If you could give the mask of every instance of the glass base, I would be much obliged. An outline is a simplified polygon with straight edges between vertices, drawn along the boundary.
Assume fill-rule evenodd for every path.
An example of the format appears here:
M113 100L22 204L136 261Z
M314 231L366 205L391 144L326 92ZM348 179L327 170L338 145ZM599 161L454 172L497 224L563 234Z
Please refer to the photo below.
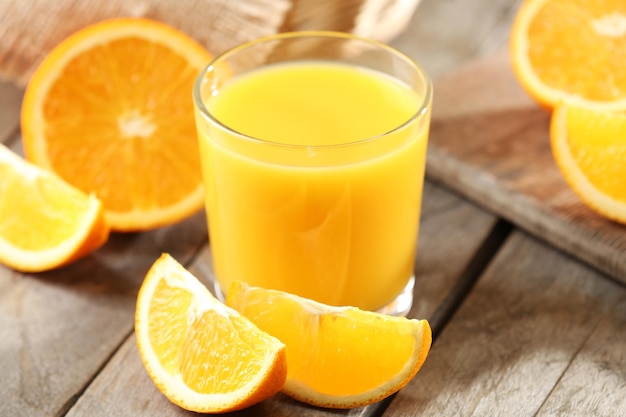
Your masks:
M226 302L226 299L225 294L222 290L222 288L219 283L216 277L213 274L212 278L213 286L213 292L217 299L224 303Z
M381 308L377 310L377 314L378 313L396 316L406 316L409 312L412 306L413 302L413 292L415 280L415 277L412 275L406 285L402 291L392 302Z
M390 303L376 311L378 313L396 316L406 316L412 307L413 299L413 292L415 279L412 275L407 284L399 295ZM215 277L213 275L213 292L220 301L225 302L225 297L221 287Z

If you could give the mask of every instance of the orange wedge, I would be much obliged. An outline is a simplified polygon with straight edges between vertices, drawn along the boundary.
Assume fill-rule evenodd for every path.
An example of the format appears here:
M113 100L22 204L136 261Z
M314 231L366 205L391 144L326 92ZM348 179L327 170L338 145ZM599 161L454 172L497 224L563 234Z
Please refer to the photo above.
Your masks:
M552 114L550 132L552 150L556 163L569 186L587 206L601 215L618 222L626 224L626 112L609 112L568 105L560 105Z
M23 141L26 157L35 163L56 173L69 183L86 192L93 192L103 202L108 220L113 230L120 231L146 230L178 222L201 209L203 202L200 167L191 95L194 78L212 57L202 46L176 29L148 19L121 18L100 22L76 32L54 48L35 71L25 91L21 117Z
M168 255L164 254L153 265L147 274L138 294L135 322L136 339L141 358L150 376L158 389L174 403L188 410L207 413L219 413L241 409L263 400L279 391L283 386L286 376L286 356L285 347L280 341L261 331L247 319L214 298L205 287L188 271Z
M283 391L296 399L316 406L336 408L349 408L366 405L381 400L398 391L410 381L424 363L431 345L431 330L427 321L388 316L351 307L331 307L287 293L255 287L236 281L231 286L227 295L227 305L236 309L262 329L287 344L288 375Z
M0 143L0 262L14 269L26 272L38 272L55 268L69 263L95 250L104 244L109 234L109 229L105 221L104 213L101 202L92 195L88 195L69 185L55 175L31 164Z
M551 109L563 100L580 105L608 108L626 108L626 73L622 51L626 50L626 2L622 0L576 0L525 0L518 11L510 35L510 50L512 66L519 82L541 105Z

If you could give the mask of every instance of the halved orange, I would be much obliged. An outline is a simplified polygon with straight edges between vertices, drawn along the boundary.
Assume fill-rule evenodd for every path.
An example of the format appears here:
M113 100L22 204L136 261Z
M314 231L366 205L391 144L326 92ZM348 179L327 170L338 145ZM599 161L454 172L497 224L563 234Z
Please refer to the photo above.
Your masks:
M563 104L554 110L551 120L551 146L556 163L569 186L581 199L589 207L601 215L618 222L626 224L626 112L610 112Z
M138 294L135 321L136 336L139 353L148 373L159 390L174 403L183 408L197 412L218 413L241 409L263 400L279 391L283 386L286 376L286 353L284 344L260 330L246 318L214 298L203 284L169 255L163 254L153 265L147 274Z
M287 345L288 376L283 391L296 399L316 406L336 408L349 408L366 405L381 400L398 391L408 383L422 366L430 349L432 338L431 330L427 321L390 316L361 310L354 307L332 307L283 292L255 287L236 281L231 286L227 295L227 305L237 310L247 317L261 329L276 337Z
M35 71L25 91L21 116L23 143L26 157L35 163L56 173L69 183L86 192L93 192L103 202L110 225L115 231L131 231L144 230L175 223L200 210L203 205L203 191L191 93L195 77L212 56L202 46L180 31L159 22L138 18L120 18L97 23L76 32L54 48Z
M57 176L30 163L0 143L0 262L14 269L27 272L38 272L55 268L65 265L97 249L106 242L109 232L101 202L94 195L88 195L66 183Z
M518 11L510 35L510 50L512 66L518 79L527 92L543 106L551 109L562 101L583 105L607 108L626 108L626 67L624 63L626 44L626 2L622 0L525 0Z

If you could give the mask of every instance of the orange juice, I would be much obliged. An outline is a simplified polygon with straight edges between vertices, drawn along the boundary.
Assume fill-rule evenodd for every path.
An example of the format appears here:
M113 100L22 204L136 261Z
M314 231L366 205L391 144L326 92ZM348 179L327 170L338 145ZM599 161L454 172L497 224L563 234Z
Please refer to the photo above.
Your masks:
M351 305L370 310L379 309L394 299L412 278L418 228L428 131L428 108L422 106L425 98L390 76L357 66L320 61L273 64L239 75L229 80L203 101L214 122L199 124L199 137L206 189L206 204L215 274L224 291L233 280L243 280L252 285L283 290L332 305Z

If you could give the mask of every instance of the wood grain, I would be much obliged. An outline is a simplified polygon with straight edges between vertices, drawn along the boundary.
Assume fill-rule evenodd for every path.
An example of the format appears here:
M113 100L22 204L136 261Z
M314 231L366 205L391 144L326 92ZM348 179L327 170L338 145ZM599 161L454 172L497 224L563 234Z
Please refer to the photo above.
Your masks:
M610 315L617 315L623 321L623 311L616 311L615 303L626 296L626 290L618 284L603 278L596 272L521 232L516 232L509 240L435 343L429 357L421 371L407 387L399 393L384 416L534 416L542 408L544 401L578 360L583 368L590 363L583 354L585 345L597 334L605 333L597 330ZM623 354L606 347L612 353L604 355L606 375L595 374L600 380L591 380L589 376L575 376L577 383L599 386L578 395L590 395L589 403L602 402L606 393L598 392L604 382L613 387L617 384L610 381L610 374L623 376ZM563 398L555 398L555 404L564 405ZM611 338L617 343L623 336Z
M472 204L427 180L425 185L415 270L416 277L413 306L408 316L415 318L426 318L430 319L462 275L482 243L495 225L497 219L489 213L481 210Z
M45 416L62 415L124 340L132 333L137 290L148 268L163 251L170 252L182 262L188 262L200 246L207 242L204 215L202 213L178 225L140 234L114 235L102 249L68 267L40 274L21 274L0 266L0 367L2 374L0 381L0 416Z
M588 338L581 350L576 356L548 399L537 415L538 417L557 416L582 417L590 416L601 417L626 416L626 296L625 291L621 291L622 296L618 303L614 306L610 310Z
M459 193L541 238L577 257L622 282L626 282L626 264L623 260L626 253L626 226L609 221L588 209L566 184L554 162L549 143L549 114L531 101L520 88L510 68L506 54L500 54L470 64L455 72L443 76L435 82L435 100L427 163L427 175L444 183Z
M21 106L22 90L18 88L13 84L5 81L0 80L0 143L6 143L12 136L17 134L19 126L19 114Z

